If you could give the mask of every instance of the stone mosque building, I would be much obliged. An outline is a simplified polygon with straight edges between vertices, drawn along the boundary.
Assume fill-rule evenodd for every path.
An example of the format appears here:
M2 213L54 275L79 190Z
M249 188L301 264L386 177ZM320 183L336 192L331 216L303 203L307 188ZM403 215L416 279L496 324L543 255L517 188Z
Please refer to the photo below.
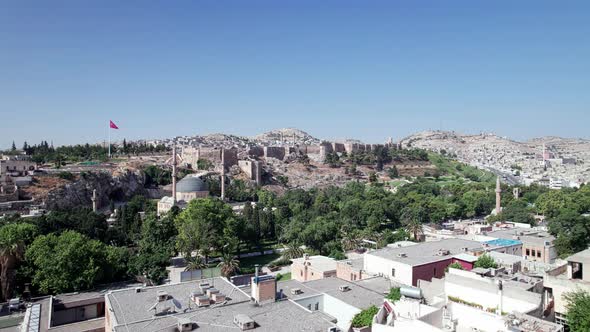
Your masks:
M162 215L168 212L175 204L175 200L174 195L176 198L176 205L182 208L189 202L194 199L201 198L205 198L209 196L209 189L207 183L198 175L190 174L186 176L175 185L175 192L173 193L173 197L167 196L163 197L158 203L157 214Z

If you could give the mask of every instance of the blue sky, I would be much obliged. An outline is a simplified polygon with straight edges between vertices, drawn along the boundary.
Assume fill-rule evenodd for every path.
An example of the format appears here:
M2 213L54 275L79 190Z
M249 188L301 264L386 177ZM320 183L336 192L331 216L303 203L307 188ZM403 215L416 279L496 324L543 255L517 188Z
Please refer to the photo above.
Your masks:
M322 138L354 137L370 142L383 142L389 135L397 138L425 129L444 129L473 133L489 131L519 139L548 135L590 138L590 1L332 1L328 0L266 1L58 1L0 1L0 147L8 147L14 138L18 145L46 140L59 144L94 142L105 139L108 120L113 119L121 128L114 137L133 139L222 132L249 135L281 127L297 127Z

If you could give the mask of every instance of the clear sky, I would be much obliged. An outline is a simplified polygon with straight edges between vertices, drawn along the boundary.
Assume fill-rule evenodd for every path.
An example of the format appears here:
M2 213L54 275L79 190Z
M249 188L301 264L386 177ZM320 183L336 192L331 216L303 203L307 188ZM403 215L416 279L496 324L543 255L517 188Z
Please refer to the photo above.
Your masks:
M0 1L0 147L8 147L14 139L20 147L25 139L32 144L44 139L59 144L95 142L105 139L108 120L113 119L121 128L115 138L152 138L220 132L250 135L280 127L296 127L322 138L354 137L370 142L383 142L389 135L397 138L425 129L444 129L473 133L489 131L519 139L548 135L590 137L590 1L439 1L339 1L321 0L273 1L79 1L8 1Z

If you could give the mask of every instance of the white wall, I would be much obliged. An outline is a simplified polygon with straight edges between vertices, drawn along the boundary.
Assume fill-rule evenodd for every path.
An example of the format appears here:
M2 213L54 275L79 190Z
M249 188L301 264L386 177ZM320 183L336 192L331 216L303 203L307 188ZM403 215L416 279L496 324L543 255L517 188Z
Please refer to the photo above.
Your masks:
M342 329L346 331L350 328L351 321L355 315L361 311L361 309L348 304L336 298L326 294L324 294L323 303L324 301L324 310L323 312L337 319L337 326Z
M483 306L483 310L499 307L500 299L497 286L494 280L474 277L452 278L452 275L448 275L445 279L445 292L447 296L457 297L465 301L479 304ZM541 295L520 289L505 286L503 291L502 302L502 311L507 312L518 311L516 312L526 313L536 309L541 305ZM475 274L465 271L453 271L452 274L462 275L463 274Z
M325 295L321 294L320 295L316 295L304 298L301 298L294 300L296 303L307 309L311 311L315 311L315 307L317 303L318 307L318 310L323 312L324 310L324 296Z
M406 285L412 285L413 270L412 266L373 255L367 252L364 256L364 268L368 273L373 274L381 274L385 277ZM392 269L395 269L395 275L393 278L391 275Z

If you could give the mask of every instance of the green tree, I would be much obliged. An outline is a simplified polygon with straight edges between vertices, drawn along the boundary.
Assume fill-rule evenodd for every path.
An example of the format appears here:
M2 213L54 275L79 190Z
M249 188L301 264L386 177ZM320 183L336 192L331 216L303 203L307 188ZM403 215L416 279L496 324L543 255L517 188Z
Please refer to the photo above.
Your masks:
M390 291L386 297L389 300L393 302L397 301L401 299L401 295L400 288L398 287L393 287L395 288L391 288Z
M12 142L11 151L13 152L17 150L16 146L15 141Z
M103 243L93 240L74 231L65 231L61 235L51 234L37 237L27 250L24 257L33 267L32 285L37 286L42 293L59 293L89 289L99 282L108 280L107 272L113 263L109 259L108 250Z
M1 294L3 300L9 299L12 295L13 285L17 266L22 261L26 248L33 240L37 233L37 228L31 224L23 223L6 224L0 228L0 272Z
M205 269L207 268L207 264L204 261L203 257L199 256L195 256L187 258L187 264L185 268L185 271L193 271Z
M142 225L141 236L137 253L131 260L130 265L130 271L140 280L146 281L150 284L159 284L163 279L167 277L167 272L166 268L169 264L170 258L173 253L176 230L173 223L173 213L171 210L167 215L159 219L152 213L147 215Z
M304 254L304 250L299 246L295 244L289 244L285 249L282 254L285 259L294 259L302 257Z
M235 259L234 255L229 253L225 253L222 257L222 261L218 264L218 267L220 267L221 275L227 278L228 279L232 276L238 273L239 269L239 260Z
M176 247L186 257L190 257L193 251L208 252L209 249L220 250L225 244L226 227L234 217L232 210L228 205L216 198L206 198L204 199L197 199L190 201L186 209L180 213L175 220L175 224L178 232Z
M497 265L493 258L487 254L482 254L484 255L479 256L477 260L474 265L474 267L479 268L497 268Z
M394 164L393 166L387 169L388 176L393 179L399 177L399 173L397 168Z
M590 331L590 295L587 291L577 290L563 295L563 296L567 303L566 307L567 311L567 322L571 332L585 332Z
M550 219L549 224L549 229L552 234L556 236L555 245L558 252L561 257L566 257L572 254L583 250L587 248L590 241L590 218L582 216L578 212L568 209L563 209L558 212L556 216Z

